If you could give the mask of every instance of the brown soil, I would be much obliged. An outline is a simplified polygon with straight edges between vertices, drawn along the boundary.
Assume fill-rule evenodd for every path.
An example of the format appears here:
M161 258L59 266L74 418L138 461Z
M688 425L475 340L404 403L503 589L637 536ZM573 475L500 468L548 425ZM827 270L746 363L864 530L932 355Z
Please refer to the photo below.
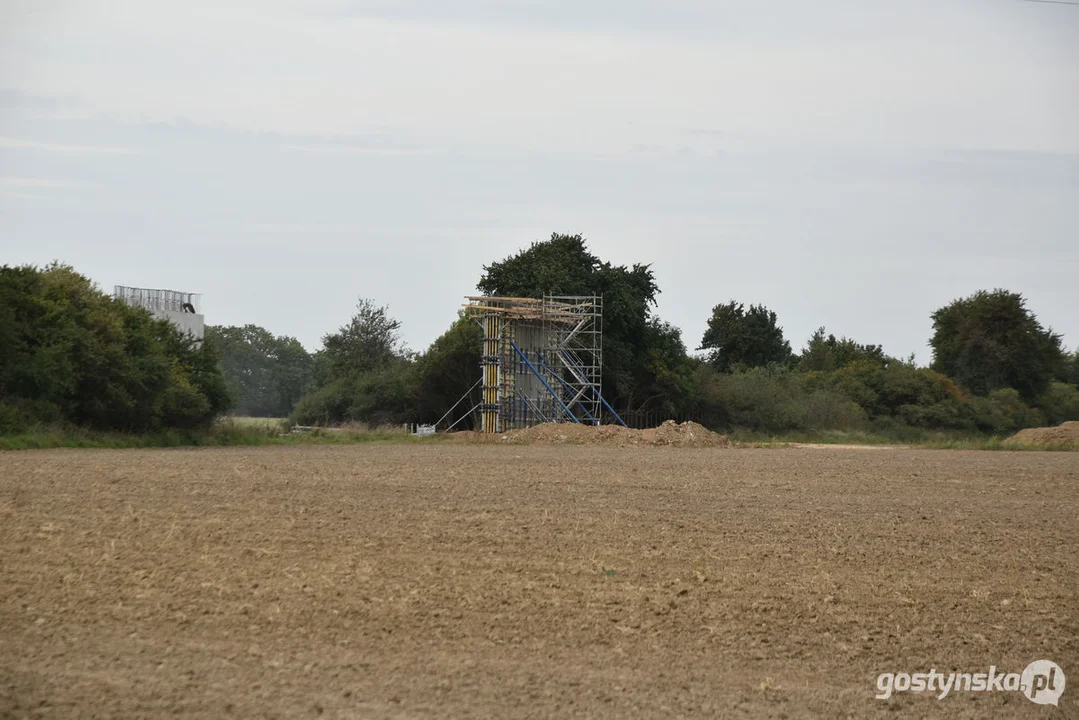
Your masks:
M1028 428L1020 431L1012 437L1004 440L1003 444L1008 445L1072 445L1079 446L1079 421L1070 421L1054 427Z
M484 434L476 432L462 432L454 434L454 440L467 443L533 444L548 445L598 445L614 447L646 446L705 447L720 447L730 445L726 438L692 421L681 423L668 420L656 428L638 430L613 425L593 426L571 423L548 423L529 428L498 434Z
M914 450L735 450L434 444L107 451L36 451L0 454L0 717L403 717L700 716L798 718L990 717L1079 718L1079 455L1068 453L992 453ZM879 672L1020 670L1040 657L1058 662L1070 682L1058 709L1034 705L1019 693L900 694L885 702L873 699Z
M910 446L902 445L891 445L887 444L879 445L860 444L818 443L791 443L788 447L802 449L844 450L867 451L876 451L885 450L892 451L910 448Z

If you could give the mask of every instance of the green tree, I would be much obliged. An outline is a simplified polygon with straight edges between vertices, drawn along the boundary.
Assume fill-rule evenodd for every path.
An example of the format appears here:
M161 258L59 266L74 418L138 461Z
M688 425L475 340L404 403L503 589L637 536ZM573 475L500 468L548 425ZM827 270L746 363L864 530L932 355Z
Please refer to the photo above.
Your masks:
M863 345L845 337L837 339L834 334L825 334L825 329L822 325L811 337L798 360L798 369L803 372L814 371L829 371L838 369L855 362L866 360L882 365L886 364L886 358L880 345Z
M353 376L385 367L407 357L407 351L402 344L400 336L401 322L390 316L388 306L379 306L372 299L360 298L355 313L349 322L335 333L326 335L323 339L323 352L331 379Z
M350 421L377 425L403 423L414 419L415 393L415 376L412 370L412 357L400 340L400 322L389 314L388 308L368 299L361 299L351 320L337 332L326 335L323 340L323 349L316 355L314 373L322 384L299 400L290 416L294 421L306 424L332 424Z
M676 417L685 414L691 410L695 401L696 389L694 373L698 361L688 356L680 329L654 316L648 319L640 345L643 355L633 364L634 372L631 395L625 404L630 408L646 412L656 412Z
M32 267L0 267L0 422L7 431L38 423L68 423L100 429L142 431L169 427L188 428L206 424L228 407L228 398L212 342L197 344L166 320L155 319L148 311L127 305L102 293L93 283L66 265L54 264L40 270Z
M288 415L299 398L311 388L315 360L294 337L275 336L264 328L250 324L242 327L207 326L206 337L214 342L219 351L225 380L230 392L235 399L234 411L238 414L260 417L280 417Z
M743 304L732 301L714 307L699 349L709 350L708 361L720 372L729 372L737 368L761 367L773 363L786 364L792 359L791 345L784 338L782 328L778 325L776 313L761 305L752 305L747 311Z
M478 379L482 340L482 331L478 323L460 313L456 322L417 358L413 368L416 379L416 418L417 422L432 423L438 421L447 412L467 393L471 393L444 422L444 426L452 424L469 412L480 399L481 390L473 387ZM469 421L462 419L462 425Z
M537 298L546 294L569 295L601 294L603 298L603 395L613 406L635 410L650 409L682 400L675 397L656 393L643 386L666 372L656 366L657 352L662 355L672 349L669 333L656 324L651 311L659 290L649 265L618 266L602 261L589 251L582 236L554 233L549 240L533 243L529 248L503 260L486 266L477 287L485 294ZM653 341L668 345L665 352L649 347Z
M930 341L934 355L932 368L952 378L963 388L977 395L985 395L997 389L1014 388L1024 400L1031 400L1045 392L1051 380L1065 373L1065 358L1060 336L1042 327L1033 313L1026 308L1025 300L1021 295L998 289L992 292L980 291L969 297L956 300L932 314L934 333Z

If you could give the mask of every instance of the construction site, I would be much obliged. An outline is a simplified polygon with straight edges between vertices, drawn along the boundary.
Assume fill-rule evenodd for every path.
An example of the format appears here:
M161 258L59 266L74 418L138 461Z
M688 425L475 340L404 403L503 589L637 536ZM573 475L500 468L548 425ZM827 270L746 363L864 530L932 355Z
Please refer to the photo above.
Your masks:
M485 433L500 433L546 423L568 422L595 425L603 424L604 420L624 425L620 417L602 396L602 344L603 318L602 295L560 296L547 295L542 298L469 296L465 309L483 328L481 375L482 400L477 407L481 418L480 430Z

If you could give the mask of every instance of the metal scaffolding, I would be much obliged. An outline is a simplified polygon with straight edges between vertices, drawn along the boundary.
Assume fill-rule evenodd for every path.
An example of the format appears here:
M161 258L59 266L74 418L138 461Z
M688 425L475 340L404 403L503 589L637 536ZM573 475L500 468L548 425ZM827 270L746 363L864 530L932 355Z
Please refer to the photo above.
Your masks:
M481 365L482 400L479 406L482 432L503 432L547 422L571 422L599 425L605 408L619 423L624 424L602 397L602 296L548 296L541 299L488 296L470 296L465 306L470 316L479 321L484 331Z
M164 311L200 313L201 295L197 293L191 293L162 289L137 288L128 286L114 285L114 296L130 305L153 311Z

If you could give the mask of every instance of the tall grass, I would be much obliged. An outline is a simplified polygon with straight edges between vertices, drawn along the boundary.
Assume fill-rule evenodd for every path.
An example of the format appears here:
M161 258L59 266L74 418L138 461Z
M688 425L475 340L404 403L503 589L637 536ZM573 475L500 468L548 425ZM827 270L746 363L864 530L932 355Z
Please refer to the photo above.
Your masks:
M997 436L986 438L958 438L934 440L923 443L919 446L934 449L970 450L1028 451L1042 451L1071 452L1079 451L1079 444L1071 443L1041 443L1037 444L1025 443L1005 443L1004 438Z
M445 435L415 437L402 427L370 427L359 423L337 428L320 428L305 432L290 432L284 423L273 419L249 418L225 418L202 430L167 430L138 434L96 431L64 426L40 426L23 433L0 436L0 450L17 450L59 448L134 448L332 444L382 443L432 443L444 439Z
M318 428L305 432L291 432L285 422L275 419L249 418L225 418L206 429L190 431L168 430L142 434L93 431L65 426L39 426L27 432L0 436L0 451L54 448L144 448L385 443L436 443L446 439L446 434L416 437L400 426L371 427L364 424L351 424L336 428ZM920 430L913 432L908 428L900 433L881 431L808 430L771 433L736 428L725 433L735 444L759 447L785 447L792 444L889 445L936 449L1012 451L1050 450L1055 451L1079 451L1079 444L1053 444L1039 445L1004 443L1002 437Z
M796 430L771 433L741 428L736 428L724 433L731 442L763 446L773 446L802 443L825 444L894 445L902 442L893 437L866 431L818 430Z
M1079 445L1068 443L1031 444L1005 443L1002 435L989 436L957 432L921 430L907 428L902 432L873 432L830 430L806 431L790 431L778 433L764 433L751 430L735 429L725 434L729 439L736 443L758 447L781 447L793 444L812 444L891 445L932 449L1011 451L1079 451Z

